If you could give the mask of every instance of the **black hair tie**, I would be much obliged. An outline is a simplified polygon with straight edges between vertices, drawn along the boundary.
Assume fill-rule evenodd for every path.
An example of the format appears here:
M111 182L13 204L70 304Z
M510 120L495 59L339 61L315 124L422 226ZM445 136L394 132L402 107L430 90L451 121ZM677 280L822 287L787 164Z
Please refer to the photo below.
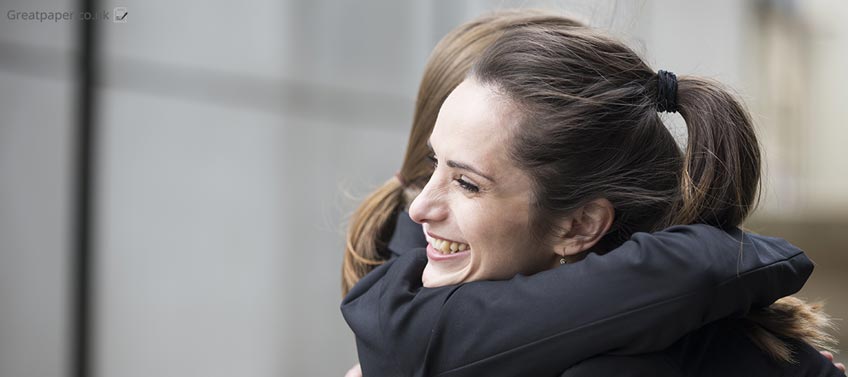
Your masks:
M667 112L674 113L678 111L677 102L677 91L678 87L676 75L670 71L659 70L657 74L658 79L657 86L657 110L660 112Z

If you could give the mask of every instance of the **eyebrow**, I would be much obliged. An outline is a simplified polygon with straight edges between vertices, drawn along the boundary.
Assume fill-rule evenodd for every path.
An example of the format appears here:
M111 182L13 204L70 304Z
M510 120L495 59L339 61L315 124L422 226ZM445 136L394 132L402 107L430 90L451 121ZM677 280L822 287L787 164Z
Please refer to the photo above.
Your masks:
M469 171L486 179L493 183L495 182L494 179L485 174L482 173L478 170L468 164L453 160L448 160L446 163L449 167L464 170ZM434 153L432 146L429 140L427 142L427 146L430 150L430 151Z

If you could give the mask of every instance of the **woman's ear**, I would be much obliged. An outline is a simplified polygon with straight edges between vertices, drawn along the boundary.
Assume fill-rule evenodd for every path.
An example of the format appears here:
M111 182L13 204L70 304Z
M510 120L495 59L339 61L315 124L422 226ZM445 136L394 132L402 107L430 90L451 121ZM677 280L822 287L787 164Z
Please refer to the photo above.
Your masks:
M574 211L572 215L565 219L560 225L564 232L559 235L554 249L557 254L563 257L571 256L579 254L594 246L609 230L614 220L615 213L613 205L606 198L600 198L592 201Z

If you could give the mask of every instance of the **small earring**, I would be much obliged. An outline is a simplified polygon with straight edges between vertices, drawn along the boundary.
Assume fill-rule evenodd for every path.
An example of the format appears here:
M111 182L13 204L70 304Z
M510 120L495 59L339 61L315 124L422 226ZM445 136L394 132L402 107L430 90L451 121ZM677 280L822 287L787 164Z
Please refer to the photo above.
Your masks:
M568 261L564 258L566 257L562 257L560 260L560 264L563 265L561 264L566 264L567 262Z

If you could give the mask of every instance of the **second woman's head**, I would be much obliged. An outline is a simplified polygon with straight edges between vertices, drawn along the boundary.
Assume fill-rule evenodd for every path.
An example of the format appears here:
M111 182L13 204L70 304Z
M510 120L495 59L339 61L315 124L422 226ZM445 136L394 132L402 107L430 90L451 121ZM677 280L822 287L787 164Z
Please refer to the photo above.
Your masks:
M517 273L534 273L557 265L562 258L573 259L588 251L605 252L619 245L636 231L655 231L673 224L703 223L724 227L739 225L755 205L760 175L760 154L748 113L733 96L712 81L682 75L677 84L676 96L660 83L656 72L624 44L586 27L538 26L509 31L484 52L464 82L444 102L430 140L437 169L409 210L413 219L423 224L428 236L428 262L423 279L427 287L477 280L508 278ZM688 127L688 144L681 150L657 113L664 106L680 112Z

